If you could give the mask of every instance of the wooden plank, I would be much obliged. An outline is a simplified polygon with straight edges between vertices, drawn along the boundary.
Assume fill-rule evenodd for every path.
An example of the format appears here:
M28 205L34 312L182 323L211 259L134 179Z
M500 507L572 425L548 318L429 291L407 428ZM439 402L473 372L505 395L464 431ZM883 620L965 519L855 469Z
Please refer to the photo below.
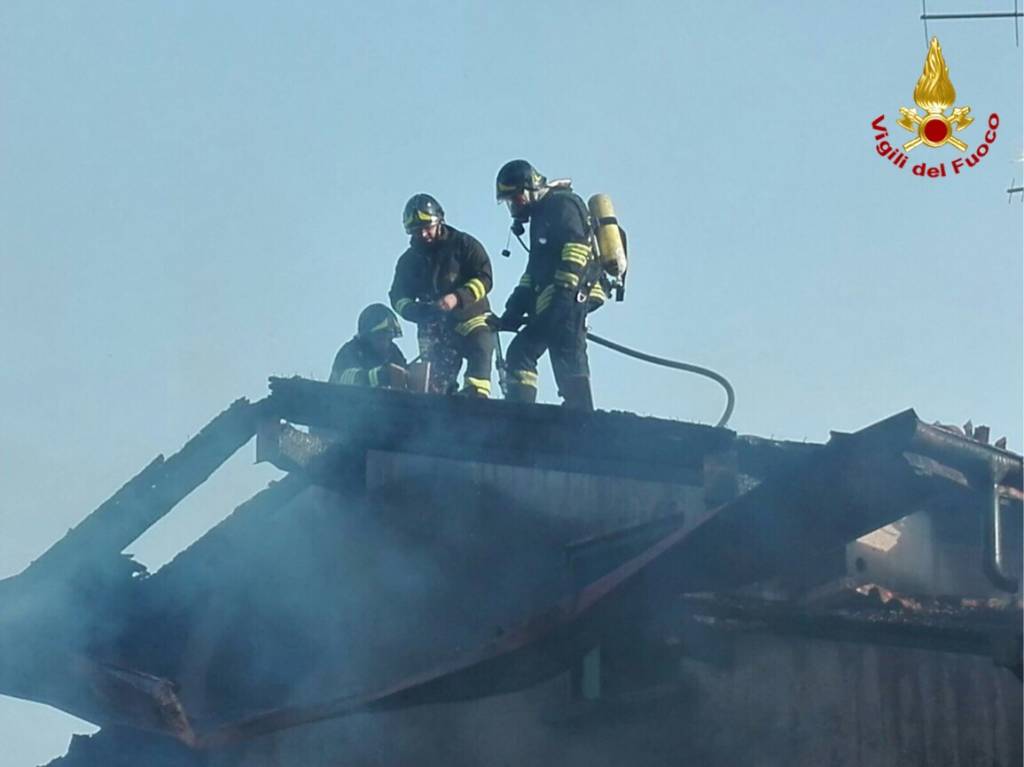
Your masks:
M208 478L255 434L259 414L265 400L253 404L244 398L236 401L187 442L180 451L166 460L160 455L28 567L21 577L69 577L82 568L115 557Z

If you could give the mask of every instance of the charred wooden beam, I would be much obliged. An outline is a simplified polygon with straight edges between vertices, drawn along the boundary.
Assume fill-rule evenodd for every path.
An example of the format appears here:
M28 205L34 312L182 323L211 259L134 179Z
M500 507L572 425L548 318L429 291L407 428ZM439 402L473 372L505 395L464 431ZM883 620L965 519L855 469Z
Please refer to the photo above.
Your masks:
M46 704L104 727L116 725L170 735L189 745L194 740L191 725L175 693L175 685L168 679L136 669L162 664L160 674L173 677L176 670L165 661L181 653L183 615L178 597L164 602L154 595L168 574L163 570L146 579L125 579L132 593L126 598L103 591L85 596L78 581L47 581L41 588L17 589L19 578L9 579L0 606L0 693ZM240 516L271 514L310 485L301 474L291 474L269 486L238 507L235 512L191 547L192 569L200 571L197 580L207 590L216 580L215 569L220 553L208 554L230 535ZM117 648L117 664L92 660L90 648L103 648L108 654ZM88 607L76 608L88 599Z
M41 556L19 577L36 578L70 577L82 569L116 556L203 482L255 434L259 415L265 401L254 403L241 398L215 418L179 451L168 459L159 456Z
M73 735L67 754L50 762L46 767L210 767L205 755L176 740L164 736L133 728L109 726L92 735Z
M736 435L730 430L615 412L586 413L553 405L536 405L506 401L429 395L330 384L299 378L270 378L269 412L292 423L335 431L340 442L352 450L387 450L474 461L665 481L693 482L694 472L702 472L705 456L730 450Z
M365 490L366 480L367 450L352 448L342 436L320 430L312 433L302 431L287 423L275 418L262 423L257 434L257 462L268 462L285 472L300 472L315 484L345 492Z
M19 575L0 582L0 693L45 703L102 726L119 725L171 735L190 743L192 730L169 681L139 671L121 668L90 659L87 647L107 644L110 634L119 632L125 595L139 583L131 576L141 568L119 553L199 485L253 436L263 404L239 399L168 459L159 456Z
M676 619L697 620L723 631L746 632L762 632L865 644L884 645L993 657L994 648L1019 634L1022 616L1020 606L995 607L945 604L934 601L909 608L896 598L883 603L869 595L853 594L848 606L819 609L788 602L776 602L730 595L691 594L679 597L675 604Z
M286 472L307 470L329 450L332 441L325 436L304 432L277 418L269 418L260 424L257 434L256 462L267 462Z
M140 582L140 589L147 594L148 605L159 607L160 614L149 617L148 622L159 623L162 615L167 615L167 609L158 601L163 597L169 597L172 602L181 594L173 594L174 590L182 588L180 581L169 587L167 582L186 574L186 581L197 584L204 589L209 588L203 579L208 577L211 581L217 579L217 569L222 563L224 546L231 546L232 538L242 526L264 524L284 506L310 486L307 476L297 472L288 474L275 481L236 507L234 511L213 528L178 555L187 561L186 570L168 566ZM132 634L133 641L139 640L139 635Z
M659 588L681 591L721 590L790 571L809 556L840 546L907 514L934 504L947 505L952 501L972 515L978 512L977 498L991 486L971 484L977 467L998 464L1002 478L1015 477L1020 457L950 435L921 423L911 409L850 435L835 435L832 441L797 468L771 479L717 512L695 531L685 553L663 556L646 577Z
M17 654L18 664L7 663L0 665L0 692L9 696L47 704L102 727L123 726L170 736L188 744L194 743L194 732L172 682L149 674L96 661L83 654L69 650L54 641L34 636L21 638L7 634L2 648L5 655Z

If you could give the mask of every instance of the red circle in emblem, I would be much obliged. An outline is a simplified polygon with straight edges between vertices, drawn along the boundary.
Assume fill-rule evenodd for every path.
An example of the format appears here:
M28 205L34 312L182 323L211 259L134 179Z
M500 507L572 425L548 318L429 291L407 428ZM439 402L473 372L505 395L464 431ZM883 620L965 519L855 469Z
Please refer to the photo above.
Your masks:
M931 142L937 144L941 143L949 137L949 128L944 120L935 118L927 121L923 128L924 136Z

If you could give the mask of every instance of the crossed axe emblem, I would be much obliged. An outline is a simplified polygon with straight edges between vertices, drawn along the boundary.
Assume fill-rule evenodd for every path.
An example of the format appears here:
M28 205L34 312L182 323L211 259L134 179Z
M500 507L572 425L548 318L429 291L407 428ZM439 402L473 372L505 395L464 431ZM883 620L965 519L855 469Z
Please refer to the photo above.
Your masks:
M908 152L923 143L932 147L938 147L948 142L961 151L966 151L968 145L953 135L953 128L960 132L973 123L974 118L969 116L970 107L956 107L950 116L946 117L941 111L927 111L922 117L915 109L900 107L902 118L896 121L899 126L910 132L917 132L917 136L903 145L904 150Z

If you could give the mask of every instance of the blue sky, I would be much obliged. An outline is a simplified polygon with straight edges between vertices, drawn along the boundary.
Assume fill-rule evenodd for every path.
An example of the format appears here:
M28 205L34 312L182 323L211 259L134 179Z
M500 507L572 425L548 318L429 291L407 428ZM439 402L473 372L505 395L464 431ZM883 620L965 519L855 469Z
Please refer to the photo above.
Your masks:
M493 176L505 160L524 156L550 177L571 176L580 194L610 193L631 238L629 299L592 317L594 331L647 351L711 367L729 377L738 392L732 427L744 433L824 442L830 429L854 430L912 405L925 420L985 423L1019 452L1022 442L1022 206L1003 191L1022 176L1021 57L1010 22L934 22L961 105L969 105L978 122L959 135L975 149L991 111L1001 115L997 140L978 166L960 176L923 180L877 156L870 122L883 113L892 136L900 106L910 106L926 45L917 1L822 3L515 2L247 3L4 2L0 7L0 341L7 354L0 396L6 406L0 448L5 503L0 508L0 577L16 573L160 452L170 454L234 398L264 396L269 374L326 377L334 352L352 333L359 309L383 298L405 239L399 217L406 198L423 190L440 198L452 223L478 236L495 260L496 302L501 305L523 268L522 253L502 259L509 220L493 199ZM597 406L714 423L723 404L711 382L643 366L597 348L591 352ZM155 568L276 475L245 450L131 550ZM69 734L89 726L40 706L0 697L0 741L12 765L41 763L66 749ZM957 150L919 147L909 162L950 163ZM988 4L932 1L929 11L990 10ZM544 368L541 398L555 399L550 370Z

